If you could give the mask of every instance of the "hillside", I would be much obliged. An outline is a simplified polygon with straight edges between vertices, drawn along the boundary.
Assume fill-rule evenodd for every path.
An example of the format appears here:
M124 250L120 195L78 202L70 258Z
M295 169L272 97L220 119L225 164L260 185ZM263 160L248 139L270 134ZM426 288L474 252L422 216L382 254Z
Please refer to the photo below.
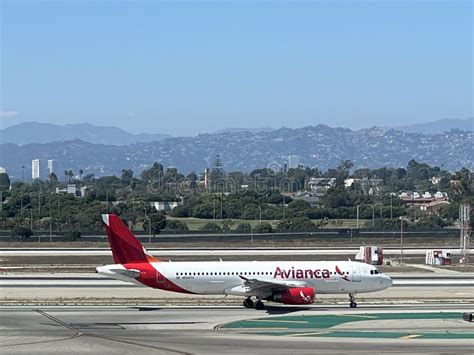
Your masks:
M123 168L131 168L137 174L157 160L165 166L175 166L184 172L202 172L204 168L212 166L216 154L220 154L224 169L228 171L246 171L269 166L282 166L287 163L289 155L298 155L302 164L323 169L336 166L341 159L353 160L354 168L366 167L373 168L384 166L396 167L405 166L410 159L444 167L449 170L456 170L464 166L473 169L474 162L473 132L454 131L432 135L374 128L356 131L319 125L295 129L283 128L274 131L254 133L250 132L211 134L202 134L195 137L180 137L147 143L139 143L121 146L113 145L94 144L79 140L42 144L29 144L22 146L14 144L1 144L0 166L6 167L12 177L21 177L22 164L25 166L25 176L31 176L31 159L55 159L58 163L58 172L67 169L80 170L97 175L119 174Z

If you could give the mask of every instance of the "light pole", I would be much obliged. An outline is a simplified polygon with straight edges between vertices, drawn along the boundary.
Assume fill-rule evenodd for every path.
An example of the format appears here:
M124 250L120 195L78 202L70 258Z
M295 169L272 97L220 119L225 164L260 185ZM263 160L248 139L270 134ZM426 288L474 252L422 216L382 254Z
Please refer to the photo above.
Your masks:
M404 219L402 215L400 218L400 263L403 264L403 258L404 254L403 245L403 223Z
M394 195L390 194L390 219L393 219L393 196Z
M283 194L283 207L282 205L283 211L283 219L285 219L285 197Z
M375 228L375 206L376 205L372 204L372 228Z
M261 206L258 206L259 212L259 222L261 225L262 221L262 211Z
M150 245L151 243L151 221L147 214L147 211L145 206L144 208L145 217L148 221L148 241Z
M52 241L52 192L50 193L49 206L49 211L50 225L50 229L49 233L50 237L50 244Z
M357 223L357 229L359 229L359 211L360 205L357 205L356 207Z

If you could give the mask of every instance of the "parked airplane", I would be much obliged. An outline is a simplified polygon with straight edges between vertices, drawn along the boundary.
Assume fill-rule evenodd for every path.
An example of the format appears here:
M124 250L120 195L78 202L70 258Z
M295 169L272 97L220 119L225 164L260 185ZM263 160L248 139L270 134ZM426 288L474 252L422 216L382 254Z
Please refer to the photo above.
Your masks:
M357 307L355 298L357 293L370 292L386 289L392 285L391 278L377 270L374 266L358 262L348 261L281 261L227 262L223 261L209 262L163 262L150 255L128 228L115 214L104 214L103 218L115 264L97 267L96 272L109 277L143 286L181 293L208 295L219 295L217 294L244 296L243 307L260 309L264 308L263 300L294 305L313 304L316 293L325 294L349 293L350 307ZM251 299L256 297L256 303Z

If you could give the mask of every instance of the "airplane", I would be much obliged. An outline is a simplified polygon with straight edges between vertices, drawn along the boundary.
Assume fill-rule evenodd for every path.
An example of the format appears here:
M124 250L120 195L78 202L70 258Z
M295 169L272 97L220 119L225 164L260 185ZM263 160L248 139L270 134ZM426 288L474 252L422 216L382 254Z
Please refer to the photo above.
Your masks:
M264 300L290 305L306 305L314 303L315 294L348 294L350 308L357 307L356 294L384 290L392 285L392 279L381 272L373 265L351 261L275 261L231 262L221 261L199 262L163 262L150 255L121 219L116 214L104 214L102 216L115 264L96 267L96 273L127 282L173 292L204 295L231 295L245 297L242 305L246 308L264 309Z

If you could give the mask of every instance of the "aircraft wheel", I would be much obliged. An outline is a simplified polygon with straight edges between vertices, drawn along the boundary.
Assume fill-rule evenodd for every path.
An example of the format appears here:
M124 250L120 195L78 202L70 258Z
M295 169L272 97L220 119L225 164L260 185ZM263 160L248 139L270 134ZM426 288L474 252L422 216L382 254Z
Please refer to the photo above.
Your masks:
M350 307L352 308L356 308L357 307L357 303L355 302L350 302Z
M254 307L254 303L250 297L248 298L246 298L243 302L243 306L246 308L252 308Z
M265 307L263 302L259 300L259 301L256 302L255 307L256 310L263 310Z

